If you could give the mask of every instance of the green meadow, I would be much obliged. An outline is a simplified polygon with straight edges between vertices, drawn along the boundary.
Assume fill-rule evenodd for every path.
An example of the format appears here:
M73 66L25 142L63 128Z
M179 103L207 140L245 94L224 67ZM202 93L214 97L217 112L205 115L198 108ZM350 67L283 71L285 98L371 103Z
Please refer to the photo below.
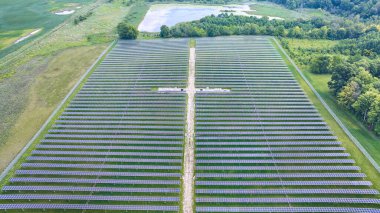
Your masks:
M20 47L31 39L33 39L53 29L67 19L71 15L57 15L53 13L55 12L63 10L74 10L90 2L94 2L96 0L18 0L2 0L0 3L0 57L1 57L15 50ZM41 32L17 44L13 43L21 37L25 36L37 29L42 29Z

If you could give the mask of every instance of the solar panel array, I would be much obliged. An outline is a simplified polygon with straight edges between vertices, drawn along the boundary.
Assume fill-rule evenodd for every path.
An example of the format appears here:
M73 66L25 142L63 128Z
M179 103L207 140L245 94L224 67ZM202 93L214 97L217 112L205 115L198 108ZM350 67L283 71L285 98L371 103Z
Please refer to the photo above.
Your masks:
M225 37L221 38L203 38L197 40L196 87L203 87L230 89L231 93L196 93L196 212L379 212L378 191L371 188L372 183L365 180L365 176L350 157L303 92L278 52L267 37Z
M361 171L307 98L277 51L266 37L225 37L197 39L196 87L230 89L228 93L196 93L196 161L195 198L197 212L379 212L379 191L372 189L372 184ZM21 164L0 194L0 209L9 212L38 212L42 210L50 212L180 212L183 147L186 110L186 93L157 93L159 87L186 87L189 52L187 39L174 40L120 41L91 75L83 87L26 159Z
M28 158L22 163L21 167L2 190L0 197L0 209L6 209L10 212L20 212L21 208L29 212L40 212L42 208L58 212L69 211L80 212L85 209L89 211L106 210L152 211L179 212L182 161L186 100L186 94L162 94L156 92L157 87L185 87L187 80L188 54L188 39L178 40L120 41L91 75L82 88Z

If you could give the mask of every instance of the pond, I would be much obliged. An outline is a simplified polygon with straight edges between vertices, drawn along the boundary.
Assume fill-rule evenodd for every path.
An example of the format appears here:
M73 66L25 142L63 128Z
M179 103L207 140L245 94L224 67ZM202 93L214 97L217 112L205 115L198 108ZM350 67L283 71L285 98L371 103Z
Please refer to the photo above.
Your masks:
M150 32L159 32L162 25L173 26L178 23L182 22L186 22L200 19L204 17L212 14L217 15L227 10L234 10L235 14L243 15L247 15L246 11L250 11L249 5L241 5L219 6L196 5L178 4L159 4L151 6L144 19L138 27L139 31Z

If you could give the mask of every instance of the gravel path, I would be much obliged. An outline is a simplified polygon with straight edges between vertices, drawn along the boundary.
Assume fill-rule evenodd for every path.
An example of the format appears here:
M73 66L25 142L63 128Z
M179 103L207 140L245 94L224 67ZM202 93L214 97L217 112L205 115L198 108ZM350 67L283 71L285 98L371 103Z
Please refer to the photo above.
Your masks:
M195 115L195 60L196 56L195 52L195 48L190 48L189 65L189 72L187 90L186 88L187 96L187 121L185 145L184 164L183 187L183 213L193 213L193 204L194 200L193 196L194 178L194 166L195 162L194 153L194 133L195 121L194 123Z

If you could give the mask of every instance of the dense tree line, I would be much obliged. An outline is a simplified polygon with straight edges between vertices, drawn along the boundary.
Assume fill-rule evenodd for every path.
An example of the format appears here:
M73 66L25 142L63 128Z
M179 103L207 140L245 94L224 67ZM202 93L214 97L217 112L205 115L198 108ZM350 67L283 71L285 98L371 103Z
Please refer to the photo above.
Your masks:
M380 32L371 32L355 39L349 39L339 40L337 44L324 48L312 49L314 48L300 48L296 50L289 48L289 44L286 40L282 40L282 45L291 51L290 54L294 58L302 65L310 65L310 71L317 74L332 73L337 65L346 62L356 64L361 67L363 67L376 77L380 77Z
M319 74L326 73L332 74L331 79L328 85L339 104L355 114L369 129L373 130L376 134L380 135L380 58L376 49L379 45L371 45L380 42L380 32L372 32L356 39L341 40L335 46L323 48L290 48L286 40L282 39L283 46L288 49L292 57L296 59L298 63L305 67L309 68L311 72Z
M328 11L335 14L346 16L360 16L360 18L367 19L371 18L376 20L380 14L380 1L376 0L267 0L269 1L281 4L291 9L302 8L320 8Z
M338 103L349 110L356 114L360 120L364 122L369 128L374 130L374 132L380 135L380 79L371 75L371 73L363 67L356 64L352 64L345 62L347 63L342 63L336 66L334 72L333 70L331 81L329 82L329 86L333 91L337 98Z
M378 33L376 28L376 30L372 31L369 32L357 39L350 39L340 43L336 48L338 51L342 52L346 52L351 55L355 55L358 54L370 57L375 57L380 54L380 33Z
M166 37L194 37L236 35L268 35L285 37L298 38L330 39L334 40L338 39L357 38L366 33L366 26L361 23L357 23L347 20L337 21L333 24L320 18L314 18L310 20L297 20L293 21L275 20L270 20L267 18L262 18L242 16L237 16L230 14L224 13L217 16L212 15L203 18L197 21L182 23L176 25L170 28L168 33L164 33ZM374 28L373 30L377 32L378 28ZM165 25L164 29L167 29Z

